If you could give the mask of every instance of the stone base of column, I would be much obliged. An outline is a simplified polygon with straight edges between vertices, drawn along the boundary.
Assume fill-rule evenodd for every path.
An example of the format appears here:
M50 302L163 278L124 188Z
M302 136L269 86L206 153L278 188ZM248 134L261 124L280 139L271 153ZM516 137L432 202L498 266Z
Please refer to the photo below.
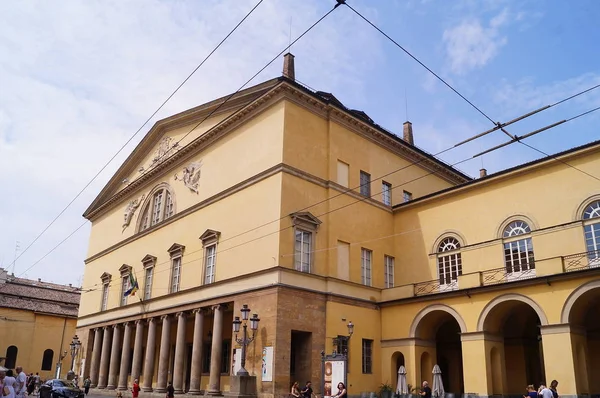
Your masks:
M239 398L253 398L257 397L257 381L256 376L236 376L230 376L230 391L224 393L224 397Z
M97 384L92 384L91 383L90 388L93 389L97 388Z
M200 390L195 390L191 389L186 393L189 395L201 395L202 393L202 391Z
M153 388L151 387L142 387L141 390L143 392L152 392L153 390Z
M216 391L206 390L204 396L220 397L223 396L222 392L220 391Z
M128 390L127 386L119 386L118 385L117 390L121 391L125 391Z
M98 384L97 389L103 390L101 389L106 389L107 386L105 385L99 385Z
M108 390L115 390L116 388L117 387L113 385L109 385L105 388Z
M158 388L154 389L154 392L161 393L166 393L167 390L166 387L162 388L163 387L156 387Z

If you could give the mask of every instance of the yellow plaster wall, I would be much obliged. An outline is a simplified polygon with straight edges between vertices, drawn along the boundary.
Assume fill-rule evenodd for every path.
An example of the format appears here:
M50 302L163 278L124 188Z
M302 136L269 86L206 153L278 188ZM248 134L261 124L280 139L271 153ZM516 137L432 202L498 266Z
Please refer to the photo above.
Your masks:
M50 378L54 376L61 349L69 351L69 344L75 334L76 319L63 317L39 314L29 311L6 308L0 308L2 312L0 319L0 356L5 357L7 348L14 345L18 348L16 366L22 366L26 373L38 372L42 378ZM41 371L43 355L46 349L53 349L52 371ZM71 358L70 353L62 362L62 375L66 374L70 366Z
M468 246L463 251L463 273L503 267L503 248L499 233L502 225L508 218L519 215L531 219L533 230L546 229L533 233L533 244L536 260L586 251L581 224L563 226L581 217L575 213L582 203L598 191L590 182L589 177L560 162L531 172L522 172L508 180L498 181L436 199L397 209L395 215L395 247L403 253L398 265L404 271L397 282L403 284L437 279L437 273L435 256L430 255L434 250L434 243L445 234L454 232L464 240L463 245ZM573 166L589 171L600 169L600 157L589 156L568 160ZM559 197L559 206L555 197Z
M167 295L170 281L171 262L168 250L172 244L177 243L185 246L182 263L181 280L181 290L203 285L204 251L199 237L207 228L222 232L217 250L216 269L216 281L221 281L233 277L272 267L279 256L278 240L278 227L276 223L240 236L234 237L253 228L267 220L278 220L280 212L278 194L281 184L281 175L277 174L238 193L188 215L176 222L170 223L87 264L83 284L84 290L95 289L82 294L79 317L100 311L101 283L100 277L104 271L112 274L108 303L108 309L119 306L121 295L121 286L119 269L124 263L133 267L142 291L144 272L141 259L148 254L157 257L152 290L152 297ZM239 281L235 283L237 289L242 290L255 286L252 282ZM156 304L158 307L169 304L167 300ZM128 298L129 303L137 302L137 297Z
M88 258L119 242L134 235L141 216L143 205L138 208L129 226L123 231L124 214L129 201L140 198L143 194L147 195L158 184L164 182L169 184L175 195L176 212L180 212L262 172L282 162L283 120L283 101L274 105L255 117L192 158L170 168L106 213L93 220L88 251ZM198 195L191 191L180 181L175 180L175 175L182 176L181 170L187 164L202 161Z

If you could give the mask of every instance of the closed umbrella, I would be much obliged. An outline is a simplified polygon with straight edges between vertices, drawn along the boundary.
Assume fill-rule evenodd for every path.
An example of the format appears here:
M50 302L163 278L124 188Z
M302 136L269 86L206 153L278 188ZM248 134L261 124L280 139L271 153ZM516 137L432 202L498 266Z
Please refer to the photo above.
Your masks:
M406 370L404 366L400 366L398 371L398 375L397 388L396 393L401 395L405 395L409 393L407 384L406 375L407 374Z
M436 364L432 370L433 376L432 396L437 397L443 398L445 394L445 392L442 379L442 373L440 367Z

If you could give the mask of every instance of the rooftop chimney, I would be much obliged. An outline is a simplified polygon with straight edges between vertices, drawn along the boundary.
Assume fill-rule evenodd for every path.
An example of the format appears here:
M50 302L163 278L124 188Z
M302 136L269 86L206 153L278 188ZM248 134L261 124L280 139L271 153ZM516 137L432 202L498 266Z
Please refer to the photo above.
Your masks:
M411 145L414 145L413 132L412 127L412 123L408 121L406 121L403 125L403 137L404 141L405 141Z
M295 81L295 74L294 59L294 55L288 52L284 55L283 76L291 80Z
M8 277L8 273L4 268L0 268L0 284L5 283L7 281Z
M38 278L38 282L41 282L41 278Z
M483 169L480 169L480 178L486 177L487 175L487 170L485 168L481 168Z

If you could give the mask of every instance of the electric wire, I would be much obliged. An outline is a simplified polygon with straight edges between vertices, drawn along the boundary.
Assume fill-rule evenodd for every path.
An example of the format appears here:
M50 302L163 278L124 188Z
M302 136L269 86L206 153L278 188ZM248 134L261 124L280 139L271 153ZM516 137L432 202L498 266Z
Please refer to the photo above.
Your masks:
M135 132L120 148L109 160L75 196L59 213L34 239L13 261L9 266L14 265L18 259L28 251L39 239L64 213L79 197L98 177L112 162L139 133L146 125L167 103L183 86L196 72L222 45L255 10L264 0L260 0L244 17L219 43L182 82L143 123Z
M267 237L284 231L293 228L293 224L249 240L236 245L221 249L217 249L216 255L254 242ZM378 192L372 195L360 197L361 198L339 207L332 209L320 214L316 215L316 217L321 217L349 207L357 203L363 202L376 196L380 196L382 192ZM154 268L153 277L158 273L170 271L171 260L170 260L155 264ZM437 173L437 171L432 171L420 176L391 187L392 190L399 188L405 185ZM590 110L567 119L567 121L571 121L594 112L600 110L600 106L598 108ZM479 155L470 156L461 160L451 164L450 166L453 167L473 159L482 155L478 154ZM95 286L102 285L98 283L82 289L85 290L93 291ZM182 260L182 265L191 263L197 261L202 260L202 257L197 259L184 262ZM199 249L186 253L187 256L194 253L202 252L205 249ZM158 268L159 265L169 265L163 269ZM221 245L222 241L218 243Z

